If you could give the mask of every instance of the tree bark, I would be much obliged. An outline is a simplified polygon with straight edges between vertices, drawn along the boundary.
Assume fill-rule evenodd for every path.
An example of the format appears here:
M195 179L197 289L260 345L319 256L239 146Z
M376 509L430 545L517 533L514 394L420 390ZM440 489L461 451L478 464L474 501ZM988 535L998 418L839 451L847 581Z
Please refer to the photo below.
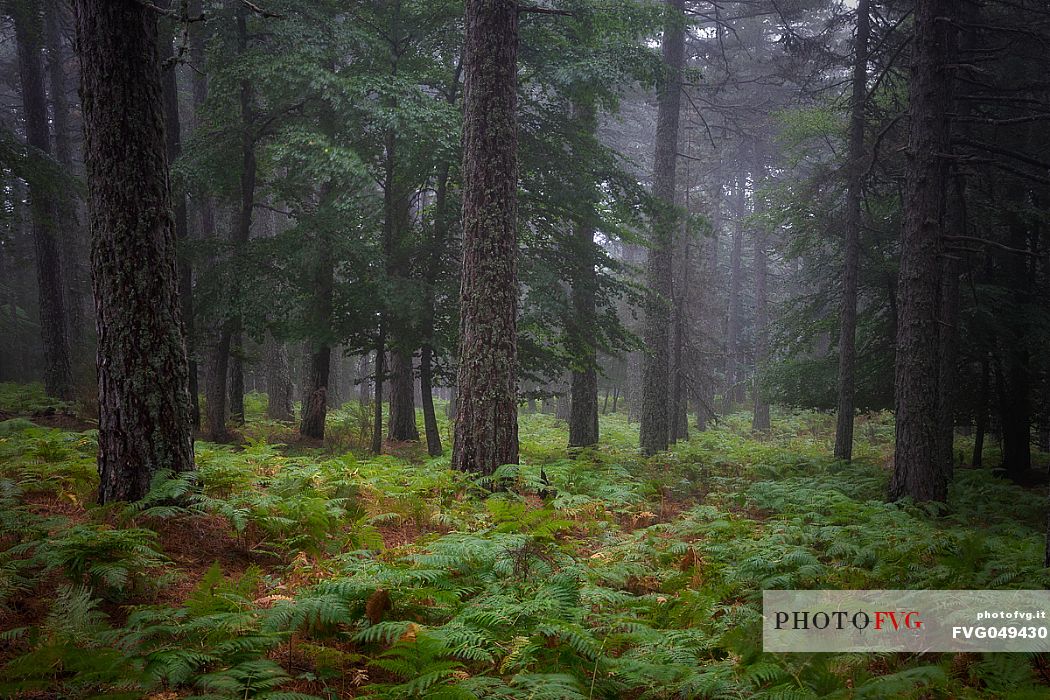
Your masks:
M375 455L381 454L383 441L383 387L386 371L386 325L384 320L381 316L376 343L373 405L373 421L370 451Z
M154 474L164 469L182 473L194 469L187 359L178 293L175 240L165 143L162 87L158 63L156 14L132 0L77 0L77 33L80 56L95 295L98 336L100 502L140 499L146 494Z
M1050 377L1044 375L1039 389L1038 398L1037 445L1040 452L1045 453L1050 452Z
M84 327L90 320L86 301L89 297L89 274L85 267L87 248L78 207L79 197L70 197L69 201L60 203L61 219L68 222L66 234L60 242L62 271L65 281L65 308L72 370L74 374L80 375L82 370L90 361L91 346ZM75 168L71 138L71 115L68 97L67 60L63 27L68 16L66 3L54 3L45 7L46 38L55 153L57 161L71 174Z
M555 416L556 420L568 422L571 417L571 397L569 393L567 384L563 383L559 388L555 412Z
M859 0L854 51L848 161L849 175L846 198L846 219L840 319L837 422L834 454L837 459L849 461L852 457L855 403L856 329L861 220L862 189L866 162L865 131L866 127L868 45L870 36L870 23L869 0Z
M688 398L685 384L686 376L684 353L686 314L686 310L689 306L691 260L691 247L684 224L681 239L676 246L677 250L676 255L681 262L677 284L681 287L675 290L674 297L672 326L670 379L671 393L669 408L670 413L669 442L673 444L680 440L688 440L688 425L687 410ZM686 198L686 207L688 211L688 192Z
M981 360L981 375L978 393L975 421L975 431L973 453L971 462L973 466L978 467L983 465L983 454L985 438L987 430L989 391L989 380L990 368L988 359L986 354Z
M303 387L303 396L300 435L320 440L324 438L332 355L332 344L327 335L332 323L335 277L333 250L333 242L323 230L316 235L314 257L317 263L314 269L313 292L314 296L310 311L310 327L314 336L307 344L309 351L307 370ZM324 184L322 188L320 207L324 205L328 197L328 185Z
M449 212L448 197L451 163L445 160L439 168L435 190L434 213L430 226L429 253L430 260L425 275L425 297L424 301L423 338L420 361L420 390L428 452L433 457L443 455L443 449L433 401L433 366L438 344L435 335L435 320L436 288L442 269L442 260L448 254ZM444 97L451 106L458 100L462 62L454 72Z
M463 255L460 300L461 317L457 383L458 389L452 468L489 475L502 464L518 463L518 438L516 382L517 360L517 114L518 4L512 0L466 0L464 155L463 172Z
M231 334L224 329L220 332L216 342L212 349L208 370L205 411L206 433L209 440L216 442L225 442L229 437L226 425L226 410L228 378L228 362L230 351Z
M204 323L199 334L190 334L191 326L186 329L198 349L198 358L192 358L203 366L203 371L198 366L198 396L200 392L199 382L201 373L205 374L205 385L204 389L206 404L204 419L204 430L209 439L220 441L227 439L225 422L226 410L227 367L229 352L229 336L223 334L222 329L207 328ZM190 63L196 68L192 72L193 129L201 128L203 123L202 117L208 92L208 80L206 70L206 38L204 22L190 25L189 44ZM216 228L214 202L205 190L191 192L199 217L199 228L196 236L202 240L209 240L215 237ZM202 0L190 0L188 11L191 16L199 16L202 11ZM192 329L196 331L196 317ZM180 277L180 288L183 283Z
M719 262L719 238L722 227L722 206L723 188L720 182L715 189L715 198L711 204L712 216L712 231L702 244L702 256L700 268L700 289L696 312L702 328L718 328L721 306L717 291L720 287ZM715 405L715 383L712 372L707 368L701 368L696 389L696 428L702 432L707 429L709 420L714 417ZM702 353L709 346L708 333L701 332L699 339Z
M370 385L369 376L371 372L371 365L368 351L360 355L358 370L358 386L359 402L361 406L367 406L371 403Z
M458 412L457 407L457 399L458 393L456 385L448 388L448 401L446 405L446 417L454 420L454 419Z
M667 13L662 42L663 74L658 86L658 103L652 193L659 209L654 214L647 269L649 296L646 306L644 339L648 352L643 359L640 428L640 446L643 454L650 455L667 449L669 433L669 358L670 310L668 304L672 297L672 254L676 217L673 209L674 203L682 73L685 64L684 35L684 0L666 0Z
M393 441L419 441L419 435L416 419L414 399L414 378L412 354L403 350L391 351L391 389L388 425L388 438Z
M327 410L327 392L329 379L331 356L331 347L326 344L313 345L308 357L306 374L303 389L303 403L300 430L301 436L320 440L324 439Z
M939 252L947 167L945 157L950 147L947 113L950 103L950 78L947 67L950 55L952 3L942 0L917 0L914 12L913 64L909 92L911 121L903 207L904 213L898 293L897 351L895 384L896 442L894 471L889 490L891 501L908 496L918 501L946 500L947 482L938 458L938 327Z
M269 333L265 342L266 362L267 416L270 420L289 421L294 419L292 401L292 385L286 347Z
M243 426L245 422L244 395L245 391L244 374L244 334L241 329L243 324L239 317L234 319L235 331L231 336L229 359L229 381L228 385L229 397L229 418L232 423L239 426Z
M740 340L743 312L742 287L743 277L742 267L743 247L743 220L746 215L746 179L742 173L738 173L734 203L734 226L730 259L730 284L726 331L726 370L725 374L726 386L723 396L723 413L732 413L734 404L743 400L739 371L740 364Z
M199 428L200 422L198 371L196 358L195 321L192 278L192 265L184 249L189 237L186 194L179 190L173 191L174 213L174 228L177 244L181 248L178 261L179 293L183 321L186 334L186 343L189 360L189 388L191 400L191 418L194 428ZM173 46L171 37L165 36L162 41L160 54L162 63L170 63L162 68L166 125L166 148L169 163L174 163L181 154L181 125Z
M1025 347L1016 346L1004 349L1003 366L997 373L999 377L999 395L1002 438L1002 466L1007 476L1014 480L1022 480L1031 468L1031 414L1029 390L1029 353Z
M8 284L0 286L6 306L3 312L9 328L7 342L0 349L0 355L3 359L3 371L0 375L0 381L24 382L25 365L24 360L25 355L23 334L17 311L22 307L21 298L25 286L21 279L25 273L25 266L20 263L21 251L25 228L23 211L24 181L12 173L3 173L0 177L1 197L5 210L9 212L9 235L0 251L0 279L9 280Z
M254 115L254 87L251 79L243 79L240 84L239 94L241 143L240 207L237 213L232 240L235 250L242 250L250 238L255 198L257 167L255 154ZM229 392L230 416L234 423L242 425L244 421L244 379L243 368L245 352L243 342L243 320L239 311L235 311L228 328L231 335L230 352L230 373ZM237 48L240 55L246 54L248 47L247 18L249 10L244 4L237 4ZM239 307L242 290L235 277L232 302ZM327 369L324 377L327 384Z
M343 362L344 358L342 348L337 345L333 345L331 355L328 386L327 403L330 408L337 410L345 403L344 395L343 376ZM329 323L329 329L332 323Z
M593 367L588 369L572 373L569 424L569 447L579 447L598 444L599 434L597 373Z
M447 253L449 164L445 163L440 170L435 191L434 216L430 226L429 259L425 279L424 317L422 326L423 338L420 360L420 390L428 452L432 456L440 456L443 452L433 400L433 361L435 354L435 289L441 267L442 256ZM449 101L454 103L457 78L451 91Z
M412 322L400 308L387 308L386 313L392 333L390 352L390 389L387 434L391 441L414 441L420 439L415 419L414 386L411 347L413 343ZM384 249L387 274L395 282L407 278L409 265L405 249L405 240L410 227L410 201L403 178L398 168L397 152L398 144L396 133L392 129L387 132L385 152L384 205Z
M599 439L597 350L593 341L596 331L596 291L597 285L595 245L594 241L597 193L592 183L584 183L585 209L580 220L575 223L573 259L575 266L571 291L573 317L567 328L569 335L568 344L573 356L574 367L570 379L571 400L570 405L568 446L573 447L596 445ZM592 99L580 99L574 105L574 111L582 132L592 138L597 130L597 109Z
M436 457L442 455L443 451L433 400L432 388L433 384L432 371L432 361L433 351L431 346L428 342L421 348L420 367L421 402L424 415L424 425L429 456Z
M43 355L45 391L51 396L69 401L74 395L67 329L66 310L60 249L55 229L56 211L42 184L36 180L28 182L32 217L32 236L34 243L40 311L40 325ZM44 82L43 56L44 27L37 3L13 3L20 83L28 145L44 157L51 157L50 131Z
M753 415L752 430L767 433L771 428L769 403L764 398L760 380L768 362L769 346L768 315L768 289L767 241L764 229L758 223L754 231L755 316L755 369L753 387ZM752 173L755 189L753 206L756 213L762 211L762 205L757 190L765 176L763 163L758 158Z
M955 387L957 374L956 366L959 314L959 274L957 260L945 257L941 262L941 281L938 307L938 397L937 410L938 462L948 482L952 481L954 469Z

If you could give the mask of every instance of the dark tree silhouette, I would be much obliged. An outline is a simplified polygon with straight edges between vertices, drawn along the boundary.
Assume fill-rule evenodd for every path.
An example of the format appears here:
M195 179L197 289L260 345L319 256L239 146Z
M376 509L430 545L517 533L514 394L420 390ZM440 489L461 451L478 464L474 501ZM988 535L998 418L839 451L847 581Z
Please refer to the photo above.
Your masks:
M452 462L453 468L488 474L502 464L518 462L516 375L517 351L517 116L518 4L512 0L467 0L466 9L464 150L463 173L463 255L460 300L460 343L458 356L457 407Z
M156 13L133 0L77 0L77 35L80 54L86 161L88 175L94 287L98 333L100 503L143 498L154 475L161 470L182 472L194 469L187 359L178 293L175 240L164 128L165 115L158 57Z
M73 389L60 250L56 233L56 211L43 183L38 178L29 182L29 193L40 305L40 326L43 348L44 381L47 394L62 399L73 399ZM48 158L51 154L50 133L44 79L43 54L43 22L37 3L13 2L12 7L15 20L19 73L24 112L26 135L29 146Z
M667 449L669 436L669 384L670 300L672 296L672 265L674 232L677 218L674 213L675 183L682 73L685 61L684 40L684 0L667 0L667 18L662 42L663 70L658 89L658 106L652 192L659 208L655 214L652 229L652 245L649 251L647 273L650 295L646 309L644 337L648 350L643 362L642 377L642 407L640 421L640 447L645 454L652 454Z
M585 212L575 226L575 238L571 253L576 266L571 294L573 317L568 326L569 342L579 364L571 373L570 387L569 446L585 446L597 444L599 437L597 356L593 335L596 323L596 298L595 245L594 241L596 193L591 189L580 193L585 199ZM578 101L574 111L582 129L592 136L597 128L597 112L592 99Z
M861 220L862 188L866 160L865 145L868 45L870 34L869 0L860 0L858 4L853 66L848 161L849 172L846 203L846 219L839 343L838 408L836 436L834 454L838 459L851 460L852 454L855 402L856 337L858 278Z
M910 129L903 208L904 214L898 294L897 357L895 385L896 423L896 450L889 496L893 499L909 496L917 500L945 500L948 484L938 459L938 307L940 235L950 139L947 115L950 104L950 76L947 69L952 43L952 3L942 0L917 0L914 15L913 63L909 94Z

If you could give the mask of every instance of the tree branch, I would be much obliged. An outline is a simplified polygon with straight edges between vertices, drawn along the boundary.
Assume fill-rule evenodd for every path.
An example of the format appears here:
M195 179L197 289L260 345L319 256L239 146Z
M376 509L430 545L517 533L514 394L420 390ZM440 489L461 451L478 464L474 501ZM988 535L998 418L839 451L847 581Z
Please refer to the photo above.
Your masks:
M243 5L251 11L265 18L285 19L285 15L280 14L275 12L269 11L257 5L249 0L240 0Z
M528 13L575 17L576 13L572 11L534 6L523 6L519 5L517 9L518 13Z
M1035 257L1040 257L1031 251L1015 248L984 238L972 236L958 236L942 235L941 238L946 241L969 242L973 242L997 248L1007 252Z
M1050 169L1050 163L1039 160L1022 153L983 142L965 138L958 137L953 139L953 143L974 148L1006 157L1043 169Z

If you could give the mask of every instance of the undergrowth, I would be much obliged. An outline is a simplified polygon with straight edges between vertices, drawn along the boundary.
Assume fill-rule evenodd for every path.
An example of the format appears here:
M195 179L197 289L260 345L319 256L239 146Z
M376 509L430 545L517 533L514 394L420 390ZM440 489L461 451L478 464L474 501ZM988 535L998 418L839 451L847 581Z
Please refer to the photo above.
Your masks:
M380 698L1038 698L1048 694L1045 661L1020 655L768 654L761 652L761 591L770 588L1045 588L1050 580L1042 566L1044 497L1004 481L990 470L959 469L947 506L936 508L883 502L894 430L889 415L870 416L858 422L857 459L849 465L829 459L832 423L826 414L796 413L777 416L770 435L751 435L746 415L732 416L661 456L642 460L634 449L637 431L619 415L602 416L602 446L568 455L565 426L548 414L521 415L522 462L481 480L449 470L448 460L357 455L351 407L334 414L338 448L283 447L286 431L250 410L245 444L236 447L197 443L198 475L158 477L147 501L131 506L93 506L95 435L43 428L21 418L0 422L0 695L17 697Z

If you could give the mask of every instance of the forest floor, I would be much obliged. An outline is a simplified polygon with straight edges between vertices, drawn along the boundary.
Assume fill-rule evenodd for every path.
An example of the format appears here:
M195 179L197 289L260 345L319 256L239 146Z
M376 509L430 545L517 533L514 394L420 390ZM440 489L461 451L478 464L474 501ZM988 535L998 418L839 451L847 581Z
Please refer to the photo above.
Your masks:
M198 477L161 478L144 504L94 506L96 440L89 423L42 396L38 387L0 386L0 697L259 698L290 700L305 698L1050 698L1050 659L1018 654L766 654L761 651L761 591L772 588L1047 588L1050 575L1042 566L1045 489L1020 488L987 469L959 468L946 507L884 503L893 439L892 416L881 414L859 419L855 462L847 464L830 459L833 417L815 412L778 412L769 435L751 435L748 415L735 415L650 460L637 455L637 431L622 414L601 416L602 445L569 455L564 424L545 414L521 414L522 463L483 480L449 470L447 458L428 459L419 444L392 445L388 457L367 455L367 413L351 404L329 416L329 440L320 448L297 443L294 428L261 419L262 397L248 397L249 419L236 446L197 442Z

